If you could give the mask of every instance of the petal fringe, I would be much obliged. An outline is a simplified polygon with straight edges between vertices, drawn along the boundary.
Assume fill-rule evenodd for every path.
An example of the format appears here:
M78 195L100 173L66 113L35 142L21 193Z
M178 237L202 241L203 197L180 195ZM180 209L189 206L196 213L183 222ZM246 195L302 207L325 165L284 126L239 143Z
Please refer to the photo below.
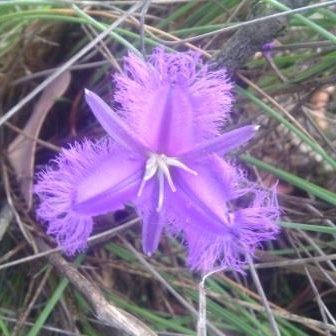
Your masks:
M181 143L181 133L185 133L186 129L192 127L192 132L188 131L191 135L194 144L202 141L206 138L219 134L218 121L226 118L232 106L233 96L231 91L233 86L228 77L225 70L210 71L208 67L201 60L200 54L196 52L174 53L166 53L163 48L156 48L147 62L132 54L125 57L124 72L120 74L116 74L114 78L116 84L115 101L121 105L120 113L135 132L145 139L152 127L156 109L160 110L168 97L162 96L160 102L156 94L168 86L172 88L176 87L181 93L179 97L171 96L172 106L176 106L182 102L183 106L178 109L173 108L173 119L179 124L184 124L183 129L175 143ZM180 130L176 129L176 133Z
M106 162L112 158L118 158L115 144L109 137L95 143L86 140L81 143L76 143L68 149L64 149L44 170L38 173L37 180L34 190L40 200L36 213L38 218L47 224L47 233L54 236L59 246L61 246L68 255L84 249L93 226L92 216L105 213L114 210L123 206L123 198L118 195L117 190L122 195L127 194L127 200L131 194L135 195L135 187L128 193L129 184L112 192L107 197L103 197L103 201L93 198L107 190L113 183L117 184L113 172L106 167ZM127 173L124 163L119 161L119 170ZM85 207L79 207L78 199L88 201ZM93 180L92 175L96 176Z
M275 238L279 231L279 227L275 224L279 216L279 210L274 192L267 192L258 188L254 190L254 199L249 207L235 211L229 214L232 231L228 234L220 234L199 229L196 230L192 225L185 230L185 239L188 250L188 263L189 267L197 271L208 272L216 268L228 268L243 273L242 267L246 262L246 255L253 255L256 248L261 246L263 241L271 240Z
M237 167L231 166L219 158L213 155L202 160L198 165L189 165L199 173L196 177L180 173L175 176L176 185L178 189L175 195L171 193L167 208L167 217L171 219L168 231L176 236L183 234L185 244L188 250L188 266L196 271L208 272L218 267L230 268L241 272L241 267L246 261L246 254L253 255L255 249L264 241L274 239L279 230L277 223L279 216L279 208L274 190L267 191L253 183L249 182ZM245 202L244 207L240 209L239 204Z
M91 216L82 215L72 210L73 196L76 183L74 176L64 167L59 166L58 170L53 170L50 166L38 174L38 181L34 188L34 192L40 197L40 203L36 211L37 218L47 225L47 234L54 236L58 246L62 248L67 255L72 255L85 249L87 245L87 240L92 231L93 222ZM56 165L63 160L55 159Z

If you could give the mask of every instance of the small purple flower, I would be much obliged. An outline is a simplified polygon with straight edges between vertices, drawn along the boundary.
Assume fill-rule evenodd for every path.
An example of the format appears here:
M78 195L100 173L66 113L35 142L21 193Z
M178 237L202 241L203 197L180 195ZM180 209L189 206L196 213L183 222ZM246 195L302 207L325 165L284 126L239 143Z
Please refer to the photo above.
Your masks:
M269 42L267 42L263 44L262 48L262 52L265 58L271 58L272 52L275 46L275 42L273 41Z
M192 269L207 271L217 266L227 266L239 270L246 253L252 254L255 248L264 240L273 239L278 230L276 223L279 211L274 194L266 191L248 181L241 170L220 158L226 153L248 141L255 134L257 127L245 126L223 134L219 133L218 122L229 114L233 98L231 92L232 86L224 70L211 71L201 61L198 53L167 53L161 48L157 48L147 62L131 54L125 58L124 73L115 75L116 90L114 99L118 107L113 109L94 93L86 89L86 100L98 120L109 136L97 142L86 140L63 151L39 176L35 189L41 201L37 211L38 217L49 224L47 233L53 235L68 255L84 249L93 226L92 217L121 208L125 204L129 203L134 205L143 222L143 251L150 256L157 249L163 226L172 234L182 234L189 251L188 263ZM242 208L237 205L242 198L247 198L248 205Z

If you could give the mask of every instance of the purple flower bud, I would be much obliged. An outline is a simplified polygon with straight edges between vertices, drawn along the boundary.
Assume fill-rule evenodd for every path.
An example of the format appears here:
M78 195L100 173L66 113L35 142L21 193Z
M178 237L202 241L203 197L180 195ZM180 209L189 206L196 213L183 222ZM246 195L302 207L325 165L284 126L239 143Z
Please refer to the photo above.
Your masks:
M211 71L201 61L198 53L167 53L161 48L157 48L147 62L131 54L125 57L124 73L115 75L116 91L114 98L120 108L113 111L96 93L86 90L86 101L109 136L97 142L85 141L65 150L43 171L39 173L35 191L41 200L36 215L48 225L47 233L52 235L67 254L73 254L85 248L93 224L92 217L119 209L126 203L134 205L143 222L143 251L149 255L156 251L164 226L171 234L183 234L189 252L188 263L192 269L207 271L217 266L226 266L239 270L246 254L253 254L254 249L264 240L273 239L278 231L277 221L279 211L273 191L267 192L246 179L243 173L234 165L222 159L222 155L250 140L258 129L254 126L245 126L221 135L216 123L229 115L233 99L231 92L232 86L224 70ZM236 207L237 199L246 197L250 200L246 208Z
M262 52L265 58L270 58L273 50L275 46L274 40L270 42L264 43L262 47Z

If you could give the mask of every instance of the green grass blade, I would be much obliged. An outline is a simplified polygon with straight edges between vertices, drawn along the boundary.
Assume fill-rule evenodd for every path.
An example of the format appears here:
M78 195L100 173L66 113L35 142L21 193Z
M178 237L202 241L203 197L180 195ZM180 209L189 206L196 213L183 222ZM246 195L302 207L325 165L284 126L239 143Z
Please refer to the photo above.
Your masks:
M330 227L317 225L309 224L297 223L280 221L279 224L282 227L294 229L309 231L315 232L332 234L336 234L336 227Z
M0 330L3 336L11 336L9 331L5 323L1 318L1 315L0 317Z
M29 331L27 335L28 336L36 336L40 334L41 329L57 303L61 298L65 289L69 283L70 282L66 279L62 279L55 291L41 313L33 326Z
M293 16L308 27L312 29L318 33L322 36L336 44L336 36L325 29L318 24L300 14L294 14ZM292 9L279 2L275 0L264 0L267 2L277 8L284 11L290 10Z
M265 112L278 121L288 129L300 139L312 148L316 153L320 154L325 161L330 164L330 166L336 170L336 161L326 153L324 149L315 141L308 136L303 132L296 127L288 120L255 96L250 92L241 88L241 87L237 86L236 88L237 92L246 97L252 101L258 106L264 110Z
M69 283L69 279L63 278L52 295L50 299L40 314L32 328L31 328L26 336L35 336L39 335L40 332L47 319L53 310L56 305L62 297L65 290ZM76 260L74 264L74 266L78 266L82 261L84 257L84 255L79 255Z
M241 155L240 157L246 162L273 174L283 180L325 201L333 205L336 205L336 194L331 192L304 179L289 173L279 168L277 168L269 164L248 155Z

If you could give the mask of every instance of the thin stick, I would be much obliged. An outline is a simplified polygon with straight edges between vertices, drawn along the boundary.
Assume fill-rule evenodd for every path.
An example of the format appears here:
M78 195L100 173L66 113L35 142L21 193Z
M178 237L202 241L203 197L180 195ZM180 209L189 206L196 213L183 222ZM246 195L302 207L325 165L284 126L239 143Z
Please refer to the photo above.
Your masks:
M227 267L223 267L215 270L206 274L202 277L202 279L199 284L199 310L197 326L197 336L207 336L207 327L206 306L206 298L205 281L208 277L218 272L222 271ZM224 332L223 335L225 336Z
M281 336L281 334L278 327L273 313L271 309L266 296L262 287L260 280L252 262L252 258L247 253L246 257L249 265L252 277L258 292L261 299L266 312L266 314L270 323L272 331L272 335L277 336Z
M140 50L145 59L146 56L145 45L144 39L145 41L145 28L144 30L145 22L145 17L149 7L151 3L151 0L143 0L143 7L140 12Z

